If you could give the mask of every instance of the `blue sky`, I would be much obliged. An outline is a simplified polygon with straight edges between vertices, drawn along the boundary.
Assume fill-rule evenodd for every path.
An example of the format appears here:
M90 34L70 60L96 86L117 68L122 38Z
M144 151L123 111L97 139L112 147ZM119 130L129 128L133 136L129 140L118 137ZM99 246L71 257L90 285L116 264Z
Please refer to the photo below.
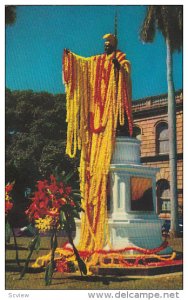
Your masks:
M96 6L49 6L22 6L17 6L17 20L14 26L7 26L6 31L6 86L12 90L21 89L19 90L31 89L35 91L47 91L55 94L64 92L64 87L62 83L62 53L64 48L68 48L79 55L85 56L89 56L103 52L103 41L102 37L105 33L114 32L114 15L117 8L118 13L118 48L127 54L127 59L131 60L132 73L133 99L137 99L167 92L166 73L166 49L163 37L158 33L155 38L154 43L150 44L143 44L139 38L139 30L145 15L146 6L116 6L112 5ZM182 53L174 53L174 81L176 90L182 88Z

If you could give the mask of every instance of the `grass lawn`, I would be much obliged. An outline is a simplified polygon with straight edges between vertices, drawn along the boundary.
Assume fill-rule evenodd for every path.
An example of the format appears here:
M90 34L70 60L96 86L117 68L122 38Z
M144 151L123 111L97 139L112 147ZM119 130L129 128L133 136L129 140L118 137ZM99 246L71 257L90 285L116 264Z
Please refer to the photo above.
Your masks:
M183 289L183 278L181 272L169 274L153 276L141 278L142 277L114 276L87 276L81 277L79 272L77 273L67 274L55 273L53 277L52 284L49 286L45 286L44 277L44 271L36 273L26 273L23 279L19 281L19 272L23 265L28 253L27 246L31 238L23 237L18 237L17 240L19 248L19 256L21 267L18 267L15 261L15 252L12 238L11 242L6 252L6 289L21 290L53 289L57 290L61 290L65 289L69 290L85 290L89 289L94 290L105 290L109 289L120 290L159 290L179 290ZM31 259L33 263L37 256L40 256L49 252L50 242L50 237L43 237L41 243L41 249L37 255L35 251ZM182 252L182 238L177 238L175 239L169 239L169 243L175 251L179 251ZM64 242L62 238L58 238L58 244L60 245Z

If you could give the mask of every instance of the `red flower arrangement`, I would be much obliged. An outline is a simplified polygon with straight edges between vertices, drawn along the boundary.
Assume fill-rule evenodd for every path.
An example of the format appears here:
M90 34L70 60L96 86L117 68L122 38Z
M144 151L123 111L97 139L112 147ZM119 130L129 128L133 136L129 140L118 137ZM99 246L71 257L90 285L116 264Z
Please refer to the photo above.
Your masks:
M51 283L52 277L54 270L59 271L69 271L74 268L74 264L66 261L55 260L55 252L58 245L57 232L60 228L66 231L69 242L71 245L75 254L78 265L81 271L86 274L87 271L85 265L82 261L76 248L73 243L72 234L72 230L75 230L75 222L74 218L79 218L79 214L82 210L80 203L81 197L77 193L78 201L74 201L72 198L76 196L71 187L65 183L56 179L55 175L51 175L49 180L44 179L37 182L36 190L31 198L32 202L26 212L30 219L30 220L35 222L35 226L38 230L36 231L35 236L32 240L29 248L30 252L26 260L25 265L20 275L21 279L25 274L29 261L34 250L39 249L40 245L40 237L39 233L42 231L51 231L51 249L50 260L45 271L45 281L47 285ZM69 173L64 181L67 182L70 177ZM31 228L31 224L27 229ZM39 244L39 246L35 245Z
M26 213L30 218L35 220L40 219L45 219L49 217L53 217L53 220L58 220L60 216L61 211L76 207L76 205L72 198L72 190L71 186L67 186L62 182L57 181L54 175L51 175L49 181L45 179L45 180L38 181L37 185L37 189L34 193L33 197L31 198L32 202L29 208Z
M5 190L5 212L7 215L12 208L13 207L12 198L10 194L13 188L14 184L15 183L8 183L7 185L6 183Z

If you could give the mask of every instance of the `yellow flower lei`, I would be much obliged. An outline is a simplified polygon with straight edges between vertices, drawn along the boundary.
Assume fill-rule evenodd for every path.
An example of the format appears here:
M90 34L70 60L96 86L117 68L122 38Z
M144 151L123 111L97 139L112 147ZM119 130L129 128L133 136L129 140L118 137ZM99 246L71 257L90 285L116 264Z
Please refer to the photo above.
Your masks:
M75 157L77 149L81 149L81 155L79 173L80 171L80 187L83 200L82 206L85 211L82 215L81 224L81 235L78 250L93 250L102 249L105 245L109 243L106 200L107 196L106 188L110 164L114 148L115 140L115 135L118 119L122 126L124 123L124 111L126 110L130 127L132 126L130 103L131 99L130 88L129 65L124 58L121 65L125 64L120 70L118 74L118 84L115 79L114 68L112 63L113 55L109 56L102 55L88 58L84 58L70 52L64 55L64 68L63 72L66 91L67 119L68 126L67 131L67 139L66 154L73 158ZM97 262L97 254L93 259L91 264ZM122 58L122 52L117 52L117 57ZM91 117L93 117L93 126L91 131ZM128 81L128 87L124 87ZM126 89L126 95L124 94Z

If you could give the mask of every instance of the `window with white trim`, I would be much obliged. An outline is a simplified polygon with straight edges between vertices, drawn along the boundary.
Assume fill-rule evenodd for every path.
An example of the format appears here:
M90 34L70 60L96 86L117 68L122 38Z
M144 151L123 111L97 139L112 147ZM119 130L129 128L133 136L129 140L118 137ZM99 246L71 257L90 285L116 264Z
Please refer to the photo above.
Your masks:
M168 124L166 122L162 122L158 124L156 128L156 148L157 154L168 154L169 152L169 145L168 128Z

